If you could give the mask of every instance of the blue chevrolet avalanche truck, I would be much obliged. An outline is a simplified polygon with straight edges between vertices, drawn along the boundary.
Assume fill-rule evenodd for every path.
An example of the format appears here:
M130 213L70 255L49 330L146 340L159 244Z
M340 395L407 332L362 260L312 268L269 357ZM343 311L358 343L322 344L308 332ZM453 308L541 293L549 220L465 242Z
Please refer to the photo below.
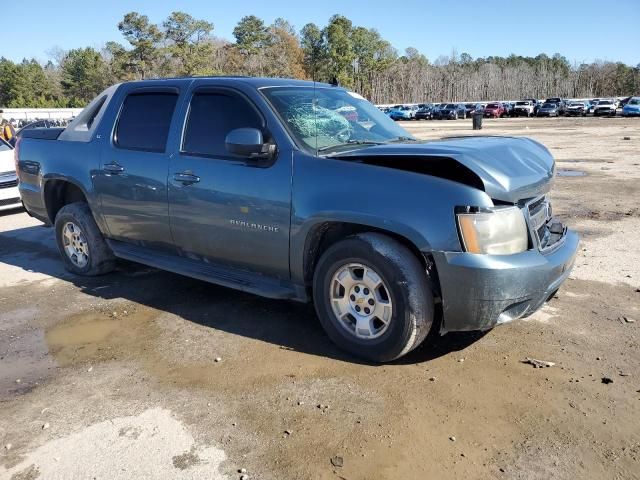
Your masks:
M453 331L482 330L532 314L560 287L572 268L579 239L553 216L547 196L555 173L554 161L546 147L528 138L477 136L422 142L414 138L358 94L332 85L293 80L219 77L154 80L118 84L102 92L67 128L24 131L15 150L21 197L29 214L54 227L58 246L67 269L82 276L110 273L118 257L271 298L313 301L321 324L334 342L354 355L378 362L392 361L417 347L432 328L442 334Z

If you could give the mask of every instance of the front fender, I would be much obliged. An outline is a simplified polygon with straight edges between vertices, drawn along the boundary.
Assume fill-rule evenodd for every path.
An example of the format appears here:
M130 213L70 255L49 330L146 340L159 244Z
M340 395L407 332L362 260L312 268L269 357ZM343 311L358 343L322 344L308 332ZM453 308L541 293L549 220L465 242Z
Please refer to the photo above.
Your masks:
M419 250L426 253L433 251L460 251L461 247L457 231L454 210L457 205L493 206L491 199L483 191L456 182L418 173L345 160L314 157L297 153L294 159L294 172L292 194L292 213L290 263L292 279L300 283L304 282L304 265L310 238L320 225L335 222L366 226L376 230L387 231L407 239Z

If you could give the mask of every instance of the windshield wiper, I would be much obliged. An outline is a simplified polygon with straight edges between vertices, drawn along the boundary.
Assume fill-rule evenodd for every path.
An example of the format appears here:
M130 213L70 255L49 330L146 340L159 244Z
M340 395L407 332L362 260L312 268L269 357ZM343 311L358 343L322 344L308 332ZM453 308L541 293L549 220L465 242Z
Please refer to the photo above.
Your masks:
M414 138L406 136L399 136L385 143L392 143L405 142L409 141L414 142L418 140Z
M354 145L382 145L387 142L372 141L366 140L348 140L347 142L331 145L319 148L317 151L320 152L326 151L331 149Z

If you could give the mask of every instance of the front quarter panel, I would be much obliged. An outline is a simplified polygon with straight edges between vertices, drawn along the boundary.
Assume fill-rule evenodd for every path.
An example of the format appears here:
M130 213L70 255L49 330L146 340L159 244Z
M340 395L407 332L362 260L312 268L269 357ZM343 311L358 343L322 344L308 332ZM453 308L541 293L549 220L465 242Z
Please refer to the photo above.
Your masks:
M291 251L290 256L292 280L304 283L304 262L307 240L316 228L327 222L342 222L363 225L392 232L406 238L422 252L441 251L460 251L461 247L456 226L454 208L459 205L493 206L492 200L483 192L465 185L427 175L370 165L353 161L315 157L297 152L295 156L292 195Z

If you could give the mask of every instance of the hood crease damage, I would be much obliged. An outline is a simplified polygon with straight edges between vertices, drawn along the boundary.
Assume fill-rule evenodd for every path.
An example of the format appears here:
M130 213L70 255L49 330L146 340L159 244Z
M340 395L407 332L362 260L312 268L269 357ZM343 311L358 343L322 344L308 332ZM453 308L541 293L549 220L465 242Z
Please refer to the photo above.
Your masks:
M483 190L493 199L513 203L543 195L550 190L555 170L555 163L548 149L530 138L473 136L469 137L450 138L437 141L375 146L351 151L332 156L335 159L354 161L442 178Z

